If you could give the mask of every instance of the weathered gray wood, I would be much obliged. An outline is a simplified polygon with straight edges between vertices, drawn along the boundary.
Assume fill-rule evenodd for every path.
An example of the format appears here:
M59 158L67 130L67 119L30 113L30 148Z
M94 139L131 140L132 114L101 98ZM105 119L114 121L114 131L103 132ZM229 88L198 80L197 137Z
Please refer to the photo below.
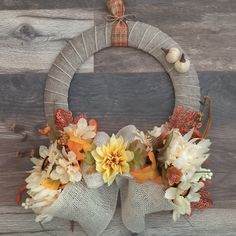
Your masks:
M74 37L83 29L88 28L94 24L93 19L93 13L95 14L96 24L100 22L106 14L104 1L75 1L71 0L64 2L49 3L43 0L35 2L23 1L16 1L5 0L0 6L2 9L17 8L49 8L54 8L54 10L23 10L1 11L0 18L0 55L1 73L20 72L28 70L41 71L46 71L50 68L50 64L63 46L65 39ZM236 4L234 0L218 1L211 0L194 2L194 0L188 1L185 0L168 2L158 2L151 0L145 2L130 0L127 3L127 12L136 14L138 20L151 24L158 27L169 35L181 45L190 57L197 70L215 70L220 71L236 69L235 53L236 55L235 26L236 16L235 12ZM95 56L96 60L95 71L121 71L125 68L126 72L146 71L160 71L161 67L156 65L153 60L145 58L145 63L149 67L141 66L141 61L137 61L133 50L112 49L108 52L100 53ZM71 9L59 10L55 7L62 8L64 7L80 7L77 9ZM86 66L86 71L91 71L91 63ZM117 61L114 67L114 62L110 58L116 58ZM82 11L81 7L89 8L83 10ZM31 55L30 60L28 55Z
M51 223L45 224L41 227L39 223L34 222L34 214L30 211L26 211L21 208L15 207L0 207L0 235L43 235L51 235L55 236L61 235L66 236L73 235L86 236L86 235L80 226L76 222L74 225L74 234L71 230L71 226L70 222L60 219L54 219ZM117 236L130 236L130 232L124 227L122 225L119 208L114 216L114 218L101 236L108 236L112 235Z
M48 71L55 58L60 51L66 44L65 40L75 36L94 25L94 13L91 11L79 9L72 9L68 10L40 10L6 11L1 11L0 18L0 73L11 73L29 71ZM80 68L80 72L93 72L93 56Z
M234 236L236 228L235 222L236 220L236 209L219 209L212 209L202 212L195 212L191 218L183 218L176 223L174 223L169 212L162 212L158 214L152 214L146 217L147 230L144 232L137 235L138 236L156 236L161 235L180 236L184 235L189 236L196 236L200 235L207 236L211 235L222 236L220 235ZM74 235L85 236L85 234L82 230L79 225L75 223L73 234L70 230L70 222L59 219L55 219L50 223L44 225L44 232L38 223L34 222L34 215L30 212L12 206L10 207L0 207L0 235L7 235L16 236L23 235L32 235L36 236L40 235L55 235L59 236L61 235L65 236ZM108 236L112 235L117 236L131 236L132 234L125 229L121 227L120 211L118 210L113 220L105 231L101 236Z

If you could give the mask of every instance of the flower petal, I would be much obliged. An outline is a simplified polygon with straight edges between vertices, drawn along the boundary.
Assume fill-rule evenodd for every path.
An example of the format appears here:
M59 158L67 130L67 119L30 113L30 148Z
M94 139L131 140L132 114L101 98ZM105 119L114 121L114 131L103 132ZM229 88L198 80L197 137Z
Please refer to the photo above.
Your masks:
M125 142L129 144L130 143L134 141L135 139L136 134L137 136L137 128L133 125L130 125L126 126L119 130L117 134L115 135L118 137L122 136Z
M175 199L176 194L177 192L177 188L171 187L167 189L165 193L165 198L170 200Z
M110 138L108 134L104 132L98 132L93 141L94 144L98 147L102 146L107 144Z
M129 162L133 160L134 158L134 153L130 151L125 151L126 159L127 162Z
M49 151L47 147L42 145L43 146L40 146L39 150L39 154L42 158L46 158L48 156L49 152Z

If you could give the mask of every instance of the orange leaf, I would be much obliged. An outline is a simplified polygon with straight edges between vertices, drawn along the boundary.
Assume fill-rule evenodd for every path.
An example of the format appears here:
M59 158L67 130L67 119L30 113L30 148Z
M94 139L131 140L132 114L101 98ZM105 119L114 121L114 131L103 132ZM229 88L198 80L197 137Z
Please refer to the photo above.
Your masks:
M195 138L202 138L202 135L200 131L196 129L195 128L192 136Z
M135 178L136 182L141 183L146 182L144 181L150 180L155 182L159 184L161 184L163 183L162 178L158 173L157 170L157 165L154 153L153 152L149 152L148 155L148 157L152 164L139 170L135 170L131 172L131 175Z
M42 185L47 188L54 190L57 190L59 188L60 184L60 180L54 180L47 178L49 179L44 179L46 180L42 181L41 185Z
M82 153L81 152L83 148L83 145L79 143L74 142L70 140L67 141L68 148L76 154L77 160L83 160L85 157L86 156Z
M89 120L88 124L89 122L89 126L95 126L95 131L96 133L98 128L98 124L97 121L94 119L90 119L92 120Z
M42 135L48 136L50 131L51 131L51 129L47 124L47 126L41 129L38 129L38 132Z
M26 185L24 185L17 191L16 196L16 200L17 204L20 204L22 198L22 194L27 191Z

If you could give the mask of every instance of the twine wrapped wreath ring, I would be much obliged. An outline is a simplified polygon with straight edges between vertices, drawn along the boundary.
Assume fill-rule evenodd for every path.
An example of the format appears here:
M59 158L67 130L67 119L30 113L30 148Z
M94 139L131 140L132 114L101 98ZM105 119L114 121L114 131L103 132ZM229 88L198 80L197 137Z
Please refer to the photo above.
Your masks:
M108 187L106 185L96 188L92 184L96 174L74 185L68 184L57 199L48 210L48 214L71 220L77 221L89 235L99 235L107 226L110 222L115 212L118 192L121 191L122 211L122 219L125 227L134 232L140 232L144 230L145 226L145 215L151 213L163 210L169 210L173 208L164 197L162 186L148 182L141 184L137 184L134 180L130 180L118 178L115 184ZM68 94L71 81L78 67L91 56L95 53L103 49L111 46L112 23L107 23L93 27L70 40L57 57L49 72L45 87L44 100L45 114L47 122L50 126L54 126L54 114L57 109L61 109L68 110ZM137 21L127 21L128 29L128 46L144 51L154 57L164 68L169 75L172 81L175 93L175 106L181 105L185 108L195 111L200 111L200 90L198 77L193 65L191 63L189 71L183 74L179 73L175 70L174 65L167 62L162 48L166 48L177 47L182 53L183 51L180 46L170 37L156 27Z
M68 43L59 54L49 71L46 83L44 97L45 116L49 125L53 125L54 111L59 108L68 110L68 94L71 81L78 67L91 56L103 49L111 46L111 39L112 23L106 23L106 24L93 27L68 41ZM171 78L175 93L175 105L182 105L183 107L191 109L198 112L200 108L200 90L198 77L193 65L191 64L188 72L183 74L178 73L174 68L174 65L167 62L165 58L165 54L161 48L167 48L176 47L183 51L179 45L170 37L156 27L137 21L127 21L129 31L128 34L128 46L141 50L153 56L164 68Z

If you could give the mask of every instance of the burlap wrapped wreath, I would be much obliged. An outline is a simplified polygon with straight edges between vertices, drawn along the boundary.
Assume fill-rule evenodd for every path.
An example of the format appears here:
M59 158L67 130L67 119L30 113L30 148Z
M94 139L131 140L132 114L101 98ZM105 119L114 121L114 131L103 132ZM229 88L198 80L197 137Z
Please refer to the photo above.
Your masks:
M138 184L133 180L121 179L113 187L102 186L96 189L87 187L85 183L79 183L75 185L68 186L60 195L58 199L48 210L49 214L71 220L78 221L85 231L90 235L98 235L107 227L115 211L118 193L120 188L122 201L122 216L125 226L130 230L134 232L140 232L144 230L145 226L144 216L147 214L163 210L169 210L173 208L164 197L164 193L161 186L152 183ZM107 23L92 28L71 39L57 57L50 70L46 82L44 99L46 119L49 125L54 125L54 113L58 108L69 109L68 104L68 94L71 81L78 67L91 56L103 49L111 46L111 39L112 23ZM197 111L200 109L200 91L198 77L193 65L187 73L181 74L176 71L173 65L166 61L166 55L162 48L167 48L176 47L183 51L175 41L156 27L141 22L127 21L129 30L128 43L129 46L143 51L153 56L164 68L171 78L174 87L175 95L175 104Z

